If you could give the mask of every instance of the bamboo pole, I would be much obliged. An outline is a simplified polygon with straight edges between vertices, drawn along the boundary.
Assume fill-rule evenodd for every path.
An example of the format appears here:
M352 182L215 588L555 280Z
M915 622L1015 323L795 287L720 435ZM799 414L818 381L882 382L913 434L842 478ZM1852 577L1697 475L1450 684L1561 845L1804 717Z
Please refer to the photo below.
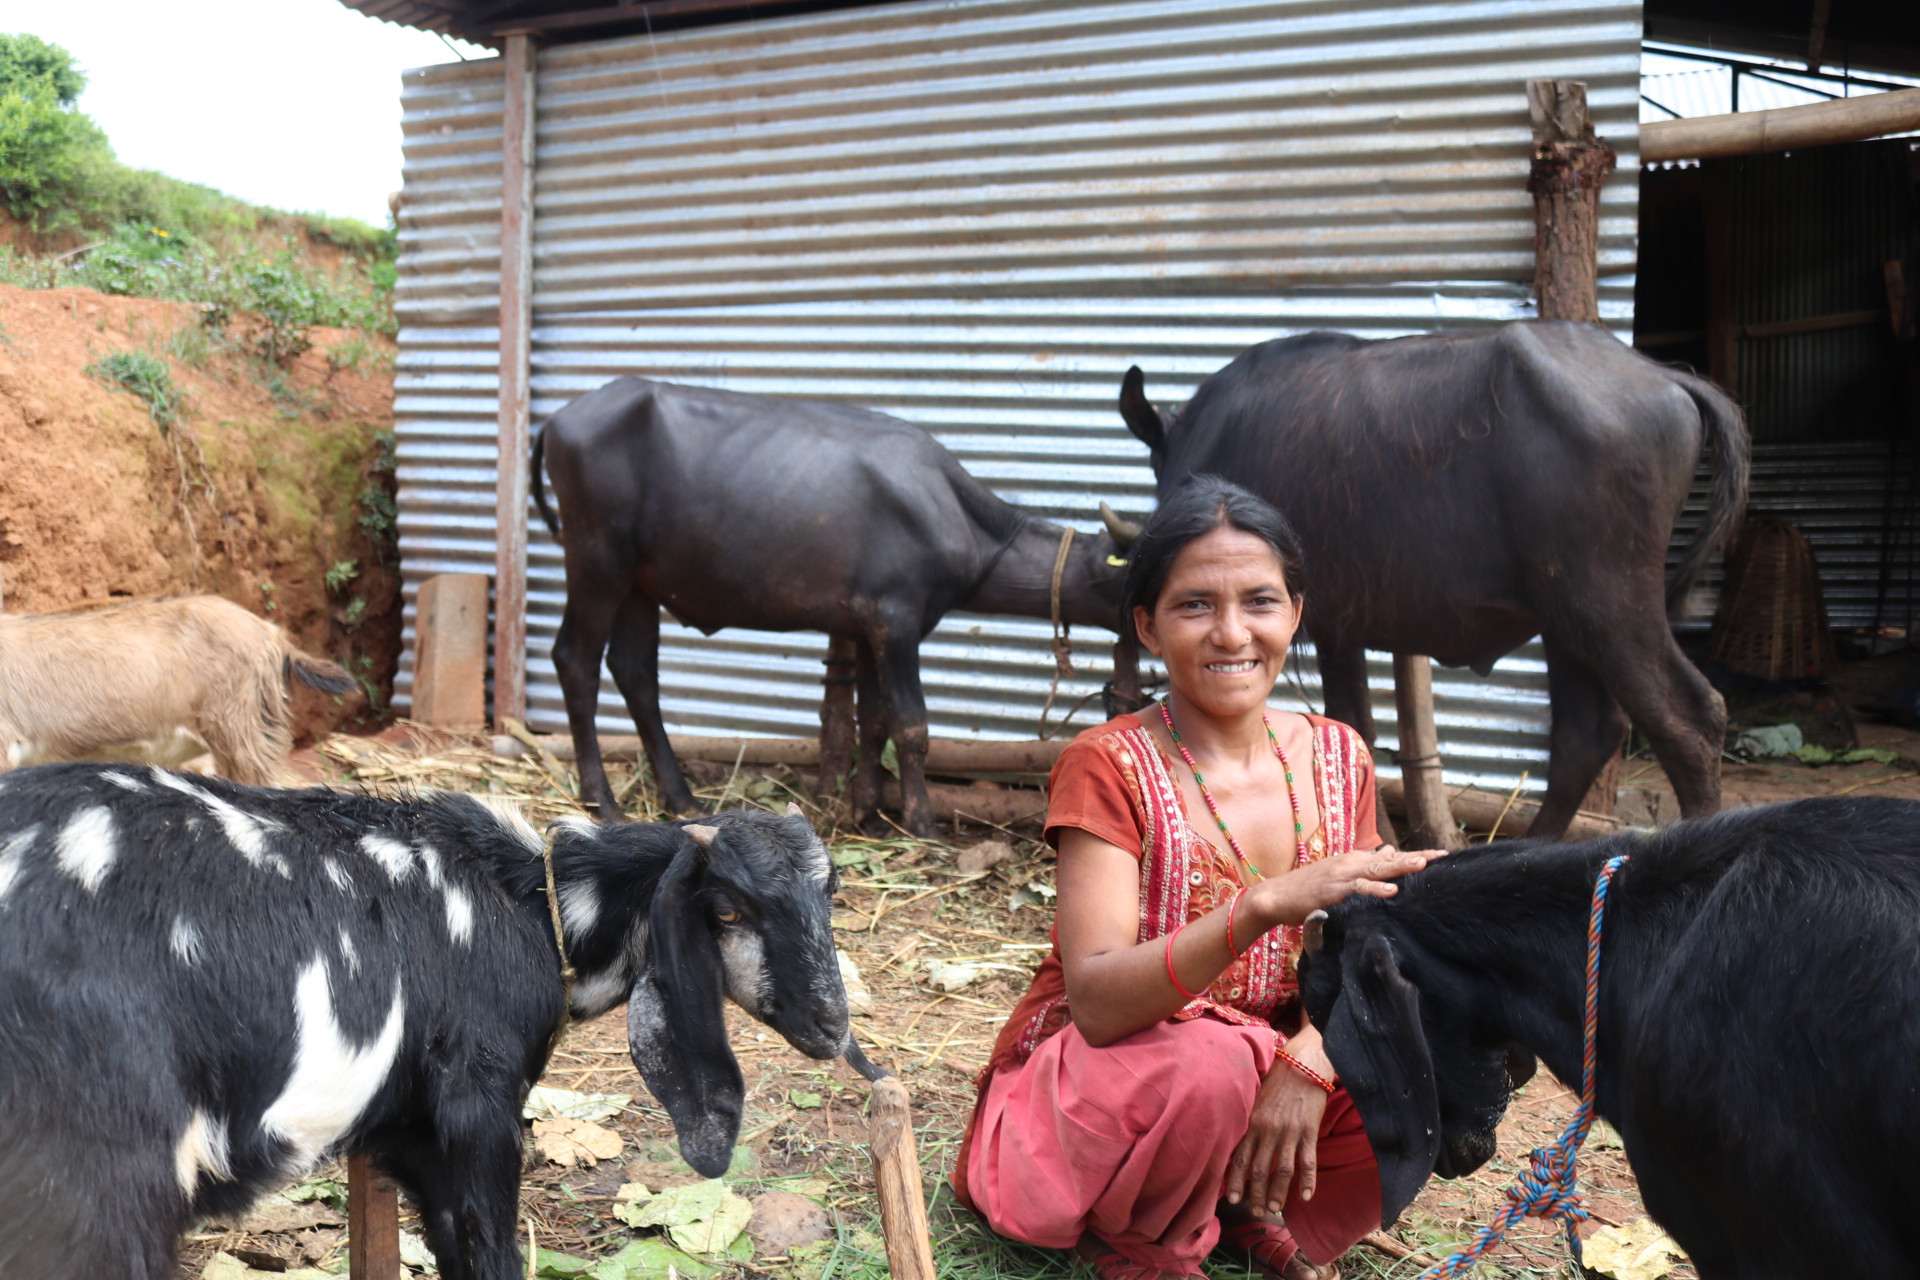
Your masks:
M873 1082L873 1110L869 1143L890 1274L893 1280L935 1280L936 1274L924 1201L924 1193L907 1092L896 1077L885 1076Z
M926 766L930 772L969 774L1047 774L1071 740L985 741L931 739ZM670 741L677 759L701 760L732 765L736 760L745 765L815 768L821 763L821 744L814 738L753 738L676 735ZM600 739L603 759L627 761L643 758L640 740L634 735L605 735ZM540 740L558 760L573 761L575 757L572 739L558 735L540 735Z
M1658 122L1640 126L1641 158L1643 163L1757 154L1861 140L1920 129L1920 89L1900 89L1858 97L1777 109Z

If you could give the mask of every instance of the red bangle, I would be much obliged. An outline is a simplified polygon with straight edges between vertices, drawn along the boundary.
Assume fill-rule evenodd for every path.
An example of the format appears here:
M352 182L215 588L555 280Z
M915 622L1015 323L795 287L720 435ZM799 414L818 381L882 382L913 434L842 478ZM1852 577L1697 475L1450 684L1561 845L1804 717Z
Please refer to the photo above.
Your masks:
M1333 1081L1319 1074L1282 1049L1276 1051L1278 1057L1288 1063L1295 1071L1304 1076L1330 1096L1337 1091L1338 1085Z
M1237 961L1245 954L1235 944L1233 926L1234 915L1240 898L1248 891L1246 887L1242 887L1234 895L1227 906L1226 931L1226 945L1232 960Z
M1186 925L1182 924L1168 935L1165 953L1167 975L1177 992L1190 1002L1199 998L1198 994L1189 991L1181 984L1176 974L1173 961L1173 950L1174 942Z

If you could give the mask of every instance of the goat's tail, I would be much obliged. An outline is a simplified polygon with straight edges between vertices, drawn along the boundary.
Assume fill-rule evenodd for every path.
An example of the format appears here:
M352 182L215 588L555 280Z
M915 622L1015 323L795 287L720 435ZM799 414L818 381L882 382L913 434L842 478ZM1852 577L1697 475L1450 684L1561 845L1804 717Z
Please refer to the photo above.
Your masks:
M1713 485L1704 521L1667 585L1666 606L1671 616L1679 607L1712 554L1734 536L1743 518L1747 501L1750 459L1750 437L1741 410L1725 393L1702 378L1677 371L1669 371L1676 382L1690 397L1699 411L1714 458Z
M311 688L333 695L344 695L356 689L356 681L347 670L336 663L309 655L296 649L289 649L285 661L285 675Z
M545 426L533 439L531 451L530 478L532 491L536 506L553 537L560 537L558 518L548 503L543 482L543 463Z

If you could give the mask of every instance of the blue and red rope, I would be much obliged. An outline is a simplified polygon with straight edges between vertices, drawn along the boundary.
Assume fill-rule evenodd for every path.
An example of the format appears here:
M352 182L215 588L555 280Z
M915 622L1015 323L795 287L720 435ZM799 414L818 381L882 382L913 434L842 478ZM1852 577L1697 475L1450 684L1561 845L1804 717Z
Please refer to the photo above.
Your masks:
M1590 1216L1582 1206L1577 1184L1576 1158L1595 1118L1598 992L1601 939L1605 904L1612 876L1629 857L1621 854L1607 861L1595 882L1589 919L1584 1014L1583 1084L1580 1106L1557 1142L1531 1153L1528 1170L1520 1174L1498 1215L1478 1232L1470 1244L1422 1273L1418 1280L1449 1280L1472 1268L1523 1217L1557 1218L1564 1222L1569 1247L1577 1265L1583 1258L1576 1225Z

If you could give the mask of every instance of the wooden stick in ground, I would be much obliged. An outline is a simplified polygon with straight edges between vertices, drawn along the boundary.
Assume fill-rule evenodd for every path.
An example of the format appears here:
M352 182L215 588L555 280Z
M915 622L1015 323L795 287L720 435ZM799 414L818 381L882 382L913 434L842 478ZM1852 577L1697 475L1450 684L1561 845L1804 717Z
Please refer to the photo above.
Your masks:
M873 1115L870 1130L870 1150L879 1202L890 1275L895 1280L936 1280L921 1176L907 1092L897 1079L887 1075L873 1082Z
M1461 848L1462 840L1449 808L1444 782L1434 717L1430 659L1426 655L1395 654L1393 662L1400 745L1399 757L1409 824L1407 842L1412 848Z
M399 1280L400 1267L397 1191L392 1182L376 1171L368 1155L353 1154L348 1157L348 1259L350 1280Z

